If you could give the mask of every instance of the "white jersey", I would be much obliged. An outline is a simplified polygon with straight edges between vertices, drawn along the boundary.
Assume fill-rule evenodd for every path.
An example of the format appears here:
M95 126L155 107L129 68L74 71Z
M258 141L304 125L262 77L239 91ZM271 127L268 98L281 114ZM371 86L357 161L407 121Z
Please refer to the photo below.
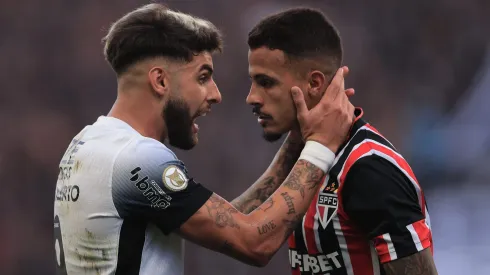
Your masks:
M57 274L132 275L166 275L183 274L183 240L171 232L178 228L206 202L212 192L192 180L183 164L170 149L158 141L143 136L124 122L115 118L101 116L93 125L85 127L72 141L62 159L59 166L60 171L56 187L54 214L55 245L57 265Z

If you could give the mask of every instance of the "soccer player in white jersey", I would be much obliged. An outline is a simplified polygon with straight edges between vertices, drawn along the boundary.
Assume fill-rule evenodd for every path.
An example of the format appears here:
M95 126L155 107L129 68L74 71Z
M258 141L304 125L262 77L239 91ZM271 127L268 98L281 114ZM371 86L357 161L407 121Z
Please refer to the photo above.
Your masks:
M127 14L113 24L105 38L105 57L117 75L117 98L110 112L82 130L73 138L60 162L54 209L54 222L57 274L117 274L171 275L184 273L183 238L251 265L264 266L287 238L306 211L325 174L333 163L334 153L345 139L353 119L353 108L346 96L341 68L315 109L308 110L305 106L297 115L302 135L306 143L302 151L292 144L301 140L300 135L290 136L276 156L270 167L258 181L266 182L272 175L283 183L269 200L249 214L242 214L231 204L196 181L175 154L164 145L165 140L177 148L190 149L197 144L198 127L194 120L210 111L211 105L221 102L221 96L212 76L213 70L212 53L221 50L220 32L210 22L170 10L160 4L150 4ZM304 106L304 98L294 89L291 95L300 106ZM300 154L299 161L290 157L290 153ZM251 197L246 192L238 200L247 200Z

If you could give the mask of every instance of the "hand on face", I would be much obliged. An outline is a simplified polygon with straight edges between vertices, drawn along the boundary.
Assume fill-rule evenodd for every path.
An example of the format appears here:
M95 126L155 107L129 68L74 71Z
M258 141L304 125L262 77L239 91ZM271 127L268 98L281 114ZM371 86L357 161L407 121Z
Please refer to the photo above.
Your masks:
M354 95L354 89L349 89L345 90L344 85L344 78L349 72L347 66L339 69L326 91L323 95L317 95L321 98L316 106L309 110L305 101L303 91L297 87L291 88L292 97L297 110L297 117L301 133L304 140L314 140L326 146L335 153L345 140L351 127L354 117L354 107L350 102L348 97Z

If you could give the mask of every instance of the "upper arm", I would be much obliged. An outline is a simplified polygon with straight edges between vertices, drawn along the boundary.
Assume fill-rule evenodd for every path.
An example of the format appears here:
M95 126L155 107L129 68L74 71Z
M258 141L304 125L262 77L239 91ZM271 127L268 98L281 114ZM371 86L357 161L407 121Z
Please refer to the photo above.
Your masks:
M117 157L114 166L112 185L113 198L116 209L122 218L140 220L144 222L150 222L158 226L164 233L168 234L178 228L206 202L213 193L190 178L184 164L180 161L166 148L150 141L143 141L127 147Z
M384 264L383 267L387 275L438 275L430 249L425 249L425 250L397 260L389 262Z
M385 263L412 255L431 247L432 241L430 227L425 219L424 211L420 207L417 191L410 180L395 166L383 158L374 155L360 159L351 167L344 183L342 195L345 212L373 243L378 253L381 263Z

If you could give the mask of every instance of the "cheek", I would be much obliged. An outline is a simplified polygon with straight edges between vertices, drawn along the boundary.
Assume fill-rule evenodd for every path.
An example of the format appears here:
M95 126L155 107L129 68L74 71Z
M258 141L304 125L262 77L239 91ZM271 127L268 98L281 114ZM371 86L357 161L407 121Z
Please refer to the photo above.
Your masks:
M188 83L185 88L181 89L181 93L189 108L191 113L191 115L195 114L201 107L205 101L206 97L206 90L200 85L192 83Z
M276 110L278 123L283 124L289 124L296 119L296 111L293 100L292 99L287 92L288 91L283 91L282 96L273 100L276 102L275 108Z

